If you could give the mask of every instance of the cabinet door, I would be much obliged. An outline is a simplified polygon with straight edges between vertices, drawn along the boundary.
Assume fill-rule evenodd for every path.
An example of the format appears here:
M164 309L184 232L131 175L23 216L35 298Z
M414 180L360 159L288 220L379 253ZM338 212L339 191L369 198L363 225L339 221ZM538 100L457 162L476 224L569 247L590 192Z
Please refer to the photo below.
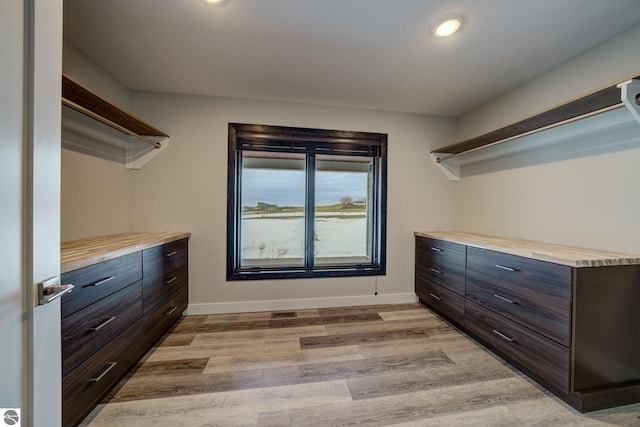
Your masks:
M460 325L464 325L464 314L465 304L464 297L448 289L427 280L416 282L416 293L422 302L444 316Z
M63 318L70 315L99 300L118 291L142 278L142 257L140 252L134 253L65 273L61 276L63 283L69 283L75 286L74 290L62 297L61 314Z
M518 324L483 307L467 300L465 308L465 325L466 329L493 348L497 349L501 354L525 368L565 393L569 393L569 382L570 350L555 342L525 328Z
M142 314L141 289L141 281L136 283L77 312L67 317L62 320L62 333L63 375L67 374L85 360L104 346L133 323L140 319Z
M142 341L142 321L138 320L112 341L91 357L81 364L69 374L64 377L62 382L63 398L63 426L73 426L80 422L108 392L139 358L143 356Z
M438 284L461 295L465 294L465 277L466 247L462 245L428 238L416 236L416 281L420 281L427 280Z
M187 308L188 298L188 292L187 287L182 287L181 289L153 309L144 316L144 346L145 350L151 348L155 343L167 330L167 329L181 317L183 311Z
M471 300L513 320L534 331L554 340L567 347L571 344L571 300L569 283L562 285L547 282L532 284L525 286L486 275L472 270L467 270L466 297Z

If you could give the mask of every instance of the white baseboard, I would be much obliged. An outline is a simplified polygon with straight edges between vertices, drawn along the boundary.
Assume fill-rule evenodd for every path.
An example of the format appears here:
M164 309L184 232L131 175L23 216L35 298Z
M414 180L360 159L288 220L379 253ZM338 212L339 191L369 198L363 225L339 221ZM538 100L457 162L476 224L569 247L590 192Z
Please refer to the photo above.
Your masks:
M186 313L188 315L198 315L272 311L305 309L382 304L399 304L416 302L416 296L413 292L404 294L393 294L340 297L281 300L253 301L222 303L189 303Z

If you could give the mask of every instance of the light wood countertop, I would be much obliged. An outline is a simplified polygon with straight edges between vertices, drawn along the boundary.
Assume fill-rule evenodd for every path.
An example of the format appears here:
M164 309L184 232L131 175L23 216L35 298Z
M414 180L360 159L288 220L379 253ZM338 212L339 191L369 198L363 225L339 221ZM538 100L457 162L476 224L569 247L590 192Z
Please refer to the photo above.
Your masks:
M500 252L573 267L594 267L601 266L634 265L640 264L640 255L605 251L516 239L463 232L451 231L437 231L429 232L415 231L415 236L427 237Z
M61 273L63 273L105 261L145 249L185 238L189 238L192 234L188 232L172 232L150 233L126 233L78 240L61 243Z

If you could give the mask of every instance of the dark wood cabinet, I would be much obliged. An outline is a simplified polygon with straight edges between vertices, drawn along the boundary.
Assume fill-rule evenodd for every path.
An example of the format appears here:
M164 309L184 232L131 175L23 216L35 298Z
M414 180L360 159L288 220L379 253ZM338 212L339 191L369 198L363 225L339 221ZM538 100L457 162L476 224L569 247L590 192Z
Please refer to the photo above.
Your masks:
M149 349L180 316L187 306L188 298L188 239L182 239L165 245L143 250L143 297L144 317L143 326L144 346L145 350Z
M466 234L472 237L467 245L464 240L456 237L455 242L416 235L416 266L415 289L420 301L460 327L483 344L519 368L580 411L584 412L632 403L640 402L640 318L637 304L640 299L640 264L624 265L631 257L619 262L615 259L607 261L596 254L597 260L586 266L571 266L536 258L536 250L530 250L531 258L479 247L472 235ZM517 241L518 249L527 252L527 241ZM500 239L480 235L478 239L491 239L492 244ZM598 251L585 251L587 262L589 254ZM434 276L433 269L443 273ZM528 242L535 248L536 242ZM460 272L461 261L465 265ZM569 248L557 246L562 250Z
M415 269L415 291L421 302L458 324L463 325L464 321L465 266L466 262L466 246L422 237L416 238Z
M108 246L103 240L71 242L75 252L79 252L86 244L88 257L92 250L90 243L99 248L99 255L90 257L85 266L63 273L62 281L76 286L72 292L62 297L61 306L63 426L75 426L85 417L128 371L157 341L185 311L188 301L188 237L174 240L162 233L162 238L155 242L153 235L143 234L143 245L138 240L136 235L128 234L109 238L122 241L111 251L104 252L103 247ZM122 256L109 257L111 253L120 253L130 251ZM94 264L90 262L94 259L100 259L111 258Z

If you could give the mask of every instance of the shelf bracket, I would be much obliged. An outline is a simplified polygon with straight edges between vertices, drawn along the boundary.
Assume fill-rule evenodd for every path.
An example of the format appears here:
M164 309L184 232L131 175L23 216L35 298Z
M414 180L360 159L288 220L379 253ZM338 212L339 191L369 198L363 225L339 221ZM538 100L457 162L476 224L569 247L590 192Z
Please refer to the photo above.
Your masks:
M621 89L621 99L623 103L638 123L640 123L640 80L632 79L619 84L616 86Z
M459 182L460 178L460 165L458 156L453 156L448 153L430 153L431 160L445 175L449 180L455 182Z

